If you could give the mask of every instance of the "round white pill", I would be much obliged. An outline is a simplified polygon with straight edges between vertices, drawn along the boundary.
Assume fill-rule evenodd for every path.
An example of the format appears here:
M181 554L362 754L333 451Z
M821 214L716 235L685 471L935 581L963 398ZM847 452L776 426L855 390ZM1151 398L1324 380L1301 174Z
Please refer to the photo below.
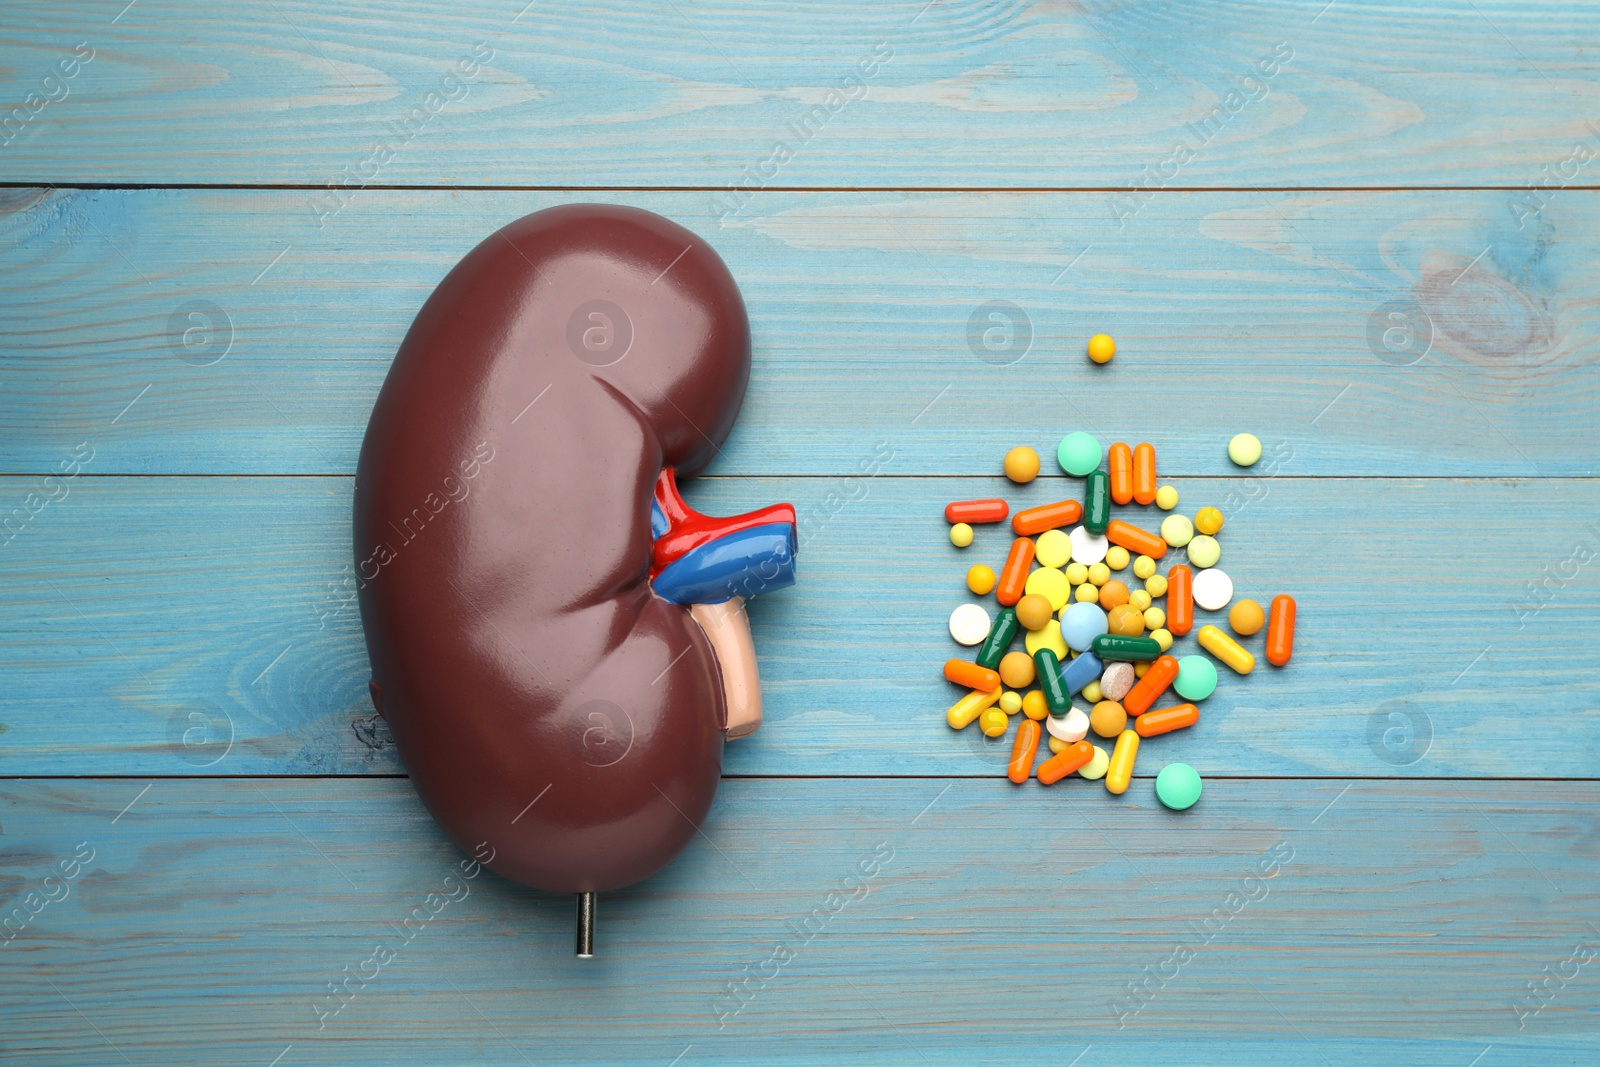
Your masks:
M1213 611L1221 609L1229 603L1233 595L1233 583L1227 574L1218 568L1207 568L1195 575L1192 584L1192 594L1194 602L1204 609Z
M982 606L968 603L958 606L952 613L949 622L949 629L952 637L960 644L966 646L974 646L980 644L988 636L990 629L990 619L988 613Z
M1044 721L1050 735L1070 744L1081 740L1086 736L1090 724L1088 716L1075 706L1060 718L1049 714Z
M1072 561L1088 565L1103 561L1107 553L1109 545L1105 536L1090 533L1085 527L1080 525L1071 530L1069 535L1072 546Z

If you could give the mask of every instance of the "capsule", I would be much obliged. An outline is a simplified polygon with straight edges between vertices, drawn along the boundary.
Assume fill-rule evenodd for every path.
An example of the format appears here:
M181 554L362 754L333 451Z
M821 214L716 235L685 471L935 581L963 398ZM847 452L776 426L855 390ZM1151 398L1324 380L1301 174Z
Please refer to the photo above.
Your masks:
M1133 454L1130 446L1123 442L1115 442L1108 448L1107 461L1109 470L1110 490L1112 500L1119 505L1128 505L1133 499Z
M1167 629L1175 636L1185 636L1191 631L1193 623L1192 574L1188 566L1179 564L1171 567L1167 574Z
M1265 654L1269 663L1275 666L1287 665L1292 655L1297 605L1294 599L1287 595L1278 595L1271 601L1268 628L1265 644Z
M1013 532L1021 536L1032 536L1050 529L1064 528L1078 523L1083 513L1082 505L1076 500L1064 500L1053 503L1030 508L1017 513L1012 520Z
M1189 727L1198 722L1199 710L1195 704L1183 704L1147 712L1136 720L1134 728L1140 737L1151 737Z
M1085 501L1083 511L1083 525L1090 533L1101 534L1105 532L1110 516L1111 499L1109 485L1110 478L1105 471L1097 469L1086 475Z
M944 677L949 681L967 688L986 692L1000 686L1001 680L996 670L987 668L959 659L952 658L944 665Z
M1105 778L1106 787L1112 794L1123 794L1130 784L1136 756L1140 741L1140 736L1135 730L1129 729L1123 731L1118 738L1110 758Z
M1179 668L1178 660L1170 655L1162 655L1152 663L1145 673L1124 696L1122 703L1127 714L1137 717L1145 713L1150 707L1170 686L1177 676Z
M1034 760L1041 735L1040 723L1031 719L1024 719L1019 723L1008 767L1008 777L1013 783L1022 784L1032 775Z
M1154 559L1161 559L1167 551L1168 546L1162 538L1120 520L1111 520L1105 530L1105 537L1112 544L1119 545L1132 553L1146 555Z
M1103 662L1091 651L1084 651L1061 669L1060 674L1061 682L1069 697L1081 691L1089 682L1097 680L1103 671Z
M989 634L980 647L976 658L976 666L990 670L996 670L1000 661L1008 650L1019 628L1019 624L1014 609L1008 607L999 612Z
M996 598L1000 604L1008 607L1016 604L1024 594L1027 576L1035 554L1035 545L1030 537L1018 537L1014 541L1002 570L996 589Z
M1071 695L1063 682L1059 661L1053 650L1048 648L1039 648L1033 655L1036 671L1036 676L1045 698L1047 708L1052 715L1059 716L1064 715L1071 710Z
M1108 633L1095 636L1091 646L1094 654L1102 660L1135 661L1153 661L1162 655L1163 651L1158 641L1152 638L1128 636Z
M1003 521L1009 513L1009 506L1005 500L996 498L953 502L947 505L944 512L946 521L950 523L985 524Z
M1096 750L1094 746L1084 739L1067 746L1038 767L1036 775L1041 785L1050 785L1085 766L1092 761Z
M1133 451L1133 498L1138 504L1147 505L1153 503L1158 492L1155 448L1150 444L1145 442L1137 445Z
M1199 629L1197 640L1200 646L1237 673L1243 675L1251 672L1255 665L1255 656L1216 626L1207 624Z
M950 707L947 713L947 722L954 729L962 729L974 721L986 710L998 702L1003 692L1003 687L998 686L988 691L973 691Z

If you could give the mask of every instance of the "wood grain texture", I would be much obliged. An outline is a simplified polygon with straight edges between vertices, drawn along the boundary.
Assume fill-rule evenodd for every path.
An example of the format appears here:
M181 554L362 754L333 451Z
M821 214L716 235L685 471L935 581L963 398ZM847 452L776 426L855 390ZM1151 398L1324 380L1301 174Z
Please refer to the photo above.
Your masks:
M32 183L325 183L352 180L404 185L670 185L1119 187L1148 180L1180 186L1526 184L1569 159L1600 102L1593 51L1600 42L1600 12L1587 5L1489 0L1410 5L1316 0L1270 5L1242 2L884 3L593 2L528 6L520 0L447 8L414 0L375 0L332 7L306 0L210 4L195 0L124 7L125 0L67 5L38 0L8 5L0 59L8 107L22 105L60 58L82 41L95 55L0 151L0 177ZM464 81L445 80L474 49L493 58ZM1567 179L1593 185L1591 169Z
M1105 439L1160 440L1166 474L1228 475L1225 440L1243 428L1295 452L1288 474L1560 477L1597 474L1600 316L1600 192L1568 191L1519 231L1503 191L1164 195L1120 230L1097 194L773 193L722 226L704 193L365 192L319 230L306 191L14 191L0 225L0 262L10 280L0 304L0 472L49 472L80 441L94 446L94 473L349 473L387 365L421 302L458 258L502 223L569 199L614 199L657 210L710 237L741 283L755 328L756 368L746 407L715 471L720 474L847 474L883 440L894 446L898 474L986 474L1018 439L1044 447L1072 428L1088 427ZM1104 330L1119 338L1117 361L1097 368L1081 354L1088 335ZM1017 330L979 309L989 301L1011 301L1027 319Z
M1585 650L1600 640L1594 558L1600 554L1600 480L1311 479L1175 479L1186 513L1216 503L1228 514L1222 562L1241 596L1296 595L1301 612L1293 664L1237 678L1226 671L1197 728L1147 742L1150 750L1218 775L1593 777L1600 748L1600 688ZM79 478L3 549L9 593L0 604L0 774L242 774L396 773L401 767L367 696L368 665L348 584L350 483L347 479ZM853 479L705 479L688 485L691 504L724 514L790 498L801 516L798 585L751 602L768 716L760 733L727 747L726 774L1000 775L1010 743L949 730L943 712L960 693L940 677L947 656L971 656L947 636L949 611L968 599L963 574L973 562L1002 563L1010 530L984 529L966 552L950 547L941 514L945 501L1003 494L1020 506L1080 493L1062 477L1003 490L1003 479L899 478L884 474ZM1154 529L1156 508L1117 509L1117 513ZM36 480L0 479L7 499L20 499ZM1488 531L1515 529L1514 544ZM1262 636L1244 642L1260 656Z
M1380 1062L1461 1067L1492 1044L1495 1064L1587 1064L1600 1052L1593 960L1553 991L1542 1011L1518 1017L1529 984L1550 971L1571 974L1574 946L1597 946L1595 783L1209 781L1199 806L1181 815L1156 807L1147 781L1120 798L1077 778L1048 789L991 781L728 781L699 838L660 876L601 900L597 960L572 959L572 901L519 889L486 872L470 880L404 780L169 781L7 782L0 789L8 846L0 857L1 903L15 908L63 858L94 855L0 952L1 1053L28 1065L103 1063L309 1064L756 1063L1004 1064L1033 1061L1098 1063L1317 1064ZM348 996L335 1001L326 987L349 976ZM395 958L362 967L380 944ZM1138 1012L1129 983L1148 983Z

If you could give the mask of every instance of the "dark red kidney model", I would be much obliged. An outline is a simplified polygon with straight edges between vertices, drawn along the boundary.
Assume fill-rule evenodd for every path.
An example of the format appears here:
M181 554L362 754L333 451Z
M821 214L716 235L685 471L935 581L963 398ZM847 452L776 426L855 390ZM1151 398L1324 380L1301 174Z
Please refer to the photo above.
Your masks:
M743 599L793 583L796 545L794 509L782 504L734 518L706 518L685 506L676 485L714 458L740 410L751 369L750 328L741 295L727 267L705 240L643 209L571 204L530 214L488 237L451 270L420 309L388 373L366 431L355 482L354 548L375 700L426 807L457 845L500 875L541 890L578 894L578 955L592 956L595 894L636 883L662 868L695 835L718 786L724 740L754 731L761 719L759 681Z

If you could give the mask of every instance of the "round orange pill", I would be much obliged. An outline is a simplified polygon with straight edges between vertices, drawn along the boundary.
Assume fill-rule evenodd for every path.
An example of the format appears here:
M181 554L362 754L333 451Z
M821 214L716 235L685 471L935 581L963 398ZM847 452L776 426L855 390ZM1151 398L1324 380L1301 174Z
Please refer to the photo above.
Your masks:
M1027 718L1037 721L1042 721L1048 713L1048 706L1042 690L1035 689L1024 694L1022 702L1022 712Z
M1019 623L1028 631L1037 631L1046 627L1053 617L1049 599L1041 594L1034 593L1023 596L1016 604L1014 609Z
M1126 727L1127 715L1122 705L1118 701L1102 700L1093 707L1090 716L1090 727L1098 735L1105 738L1117 737Z
M1121 604L1108 611L1108 626L1110 634L1138 637L1144 634L1144 614L1131 604Z
M1001 680L1008 687L1014 689L1023 689L1035 681L1036 671L1033 659L1025 651L1012 651L1004 656L999 663L998 672Z
M1098 600L1099 605L1108 610L1115 607L1127 604L1129 599L1129 592L1125 583L1119 580L1113 579L1105 582L1100 588Z
M1242 636L1251 636L1260 631L1265 623L1265 612L1259 603L1251 599L1244 599L1236 602L1231 609L1229 615L1229 624L1236 633Z
M1007 451L1003 461L1003 469L1007 478L1016 483L1023 484L1030 482L1038 475L1040 468L1040 459L1036 451L1026 446L1019 446Z

